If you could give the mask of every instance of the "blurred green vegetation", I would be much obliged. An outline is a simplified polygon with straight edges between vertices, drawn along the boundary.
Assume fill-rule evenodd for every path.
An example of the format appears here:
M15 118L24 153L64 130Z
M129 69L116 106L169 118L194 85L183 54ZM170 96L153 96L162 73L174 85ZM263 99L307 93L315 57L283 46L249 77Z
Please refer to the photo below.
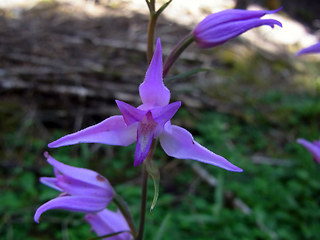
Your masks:
M193 161L173 159L165 155L159 145L154 160L161 170L160 193L158 202L152 214L147 213L146 232L146 239L166 240L187 239L197 240L250 239L318 239L320 235L320 167L312 161L311 154L295 142L297 138L318 139L320 134L320 66L318 61L294 59L253 51L249 48L241 51L233 49L212 50L219 59L215 71L206 73L207 85L204 89L204 95L209 97L217 103L217 107L210 109L206 106L202 109L185 108L183 104L173 121L193 133L196 140L216 153L222 155L236 165L244 169L244 173L232 173L210 165L200 164L218 183L216 187L212 187L193 170ZM53 176L52 167L47 164L42 154L47 148L47 143L69 133L64 129L47 128L37 117L37 110L14 98L1 98L0 111L0 140L2 144L0 151L0 239L9 240L15 239L34 240L61 239L65 240L88 239L96 235L90 231L90 227L84 220L84 214L54 210L44 213L39 224L34 223L33 214L40 205L57 196L58 192L39 183L39 176ZM141 167L133 168L134 145L127 147L102 146L95 144L83 144L48 150L53 157L69 165L93 169L108 178L115 189L127 202L137 223L140 204L140 175ZM151 205L153 194L152 181L149 181L148 206ZM197 83L197 75L184 80ZM246 206L234 204L240 202Z
M299 91L292 91L288 88L266 87L270 82L261 88L259 80L248 67L236 65L228 73L229 83L220 91L213 92L213 96L219 99L219 95L228 95L225 91L237 91L242 100L240 111L219 112L214 110L196 111L180 110L174 120L191 131L199 142L244 169L244 173L232 173L209 165L201 164L218 182L218 188L211 187L192 170L189 160L177 160L167 157L159 147L156 153L156 163L161 169L160 196L153 214L147 213L146 239L316 239L320 234L320 196L320 167L313 162L310 154L295 142L296 138L303 137L312 140L319 137L320 129L319 125L320 109L317 80L303 81L307 87L298 82ZM33 223L33 215L37 207L57 195L56 191L40 184L38 180L39 176L53 176L52 168L46 164L42 154L49 139L55 139L65 134L61 129L41 129L29 110L21 109L18 103L11 102L1 104L1 140L4 144L1 151L2 167L0 171L0 184L2 191L0 198L0 239L87 239L94 236L84 218L84 214L59 211L48 211L41 218L40 224ZM55 158L70 165L94 169L108 178L118 193L127 201L135 219L138 220L140 191L139 182L140 167L134 169L132 157L134 152L134 146L122 147L99 146L90 144L81 145L49 150ZM228 202L226 192L231 193L231 200L238 199L248 206L250 211L246 213ZM242 95L240 86L247 80L247 92L251 89L254 94ZM318 71L315 67L307 76L299 72L301 78L311 78ZM149 181L149 207L153 196L152 181ZM114 151L111 158L104 155L108 149ZM314 63L306 62L304 68L310 68ZM253 87L260 89L261 93L253 91Z

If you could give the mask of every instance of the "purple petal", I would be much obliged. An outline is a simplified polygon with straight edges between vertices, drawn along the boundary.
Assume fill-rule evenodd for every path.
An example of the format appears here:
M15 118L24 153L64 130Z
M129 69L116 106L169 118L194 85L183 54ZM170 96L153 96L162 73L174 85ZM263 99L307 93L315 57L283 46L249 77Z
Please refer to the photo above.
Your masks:
M57 179L52 177L41 177L40 180L41 183L50 187L58 191L62 192L64 190L62 189L56 185Z
M155 135L155 131L158 125L152 118L151 112L148 112L145 117L140 123L138 127L137 140L135 152L134 166L137 166L141 164L147 156L151 146L153 140Z
M160 125L163 127L165 123L171 119L177 111L181 105L181 103L180 101L169 104L163 107L153 108L151 111L153 119Z
M91 226L98 236L102 236L113 233L123 231L130 231L129 227L125 219L121 213L120 211L116 212L111 211L107 209L105 209L95 214L87 214L85 217L86 220ZM132 236L128 233L122 233L115 236L109 238L107 239L114 240L127 240L132 239Z
M51 200L40 206L37 210L34 216L34 221L38 223L40 217L45 211L55 209L61 209L70 211L81 212L87 213L100 211L106 207L108 203L104 198L87 197L83 196L64 196L62 197L58 197Z
M153 57L149 67L146 74L144 82L140 85L139 90L140 96L142 101L144 105L151 107L160 106L164 106L168 104L170 99L170 92L164 84L162 75L163 73L162 57L161 44L160 39L158 39Z
M298 54L295 55L299 56L305 54L320 53L320 42L317 43L309 47L303 49L296 53Z
M57 179L57 186L61 188L63 192L73 196L89 196L93 197L104 198L109 202L113 199L114 192L111 186L97 186L95 183L93 186L93 184L67 177L68 176L59 176ZM101 175L101 180L105 182L105 180ZM99 177L100 179L100 174Z
M81 143L99 143L111 145L116 145L127 146L133 143L136 139L137 125L134 124L128 127L122 116L113 116L97 124L72 134L67 135L49 144L48 143L48 147L53 148Z
M170 123L166 123L164 132L160 136L160 143L165 152L170 156L181 159L191 159L195 160L220 167L230 171L240 172L243 170L232 164L224 158L214 153L202 146L194 140L191 134L186 130L178 126L172 125L171 127Z
M256 11L252 10L230 9L211 14L208 16L198 24L194 31L195 36L196 35L209 29L228 22L240 21L241 20L243 21L251 19L258 19L267 14L272 14L277 12L281 10L283 8L278 8L280 9L270 11L260 10Z
M303 146L312 154L315 161L320 164L320 147L319 142L315 141L314 143L308 141L304 139L298 139L297 142Z
M206 31L202 32L198 34L196 40L198 45L203 48L213 47L217 45L221 44L231 39L236 37L245 32L253 28L258 27L264 25L268 25L272 27L276 25L282 26L280 22L276 20L270 19L251 19L253 20L240 21L230 22L219 25Z
M123 116L124 120L127 125L130 125L141 120L146 114L147 112L136 108L124 102L117 100L116 101L116 102Z
M48 163L54 167L57 170L65 176L71 179L77 180L83 183L87 183L93 186L94 186L108 190L111 192L113 192L112 188L110 184L107 179L102 176L94 171L88 169L73 167L62 163L56 160L48 154L46 154L47 159ZM58 179L61 176L57 176Z

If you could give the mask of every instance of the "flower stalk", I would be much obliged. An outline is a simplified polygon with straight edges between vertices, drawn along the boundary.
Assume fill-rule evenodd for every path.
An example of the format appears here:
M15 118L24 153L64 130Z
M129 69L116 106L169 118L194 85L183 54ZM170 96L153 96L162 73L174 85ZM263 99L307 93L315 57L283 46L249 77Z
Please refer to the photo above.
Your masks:
M162 5L156 12L155 7L155 0L149 0L151 1L146 0L146 2L148 6L150 17L148 27L147 36L147 61L149 65L151 61L153 56L153 50L154 40L155 28L158 17L165 9L171 2L173 0L170 0Z
M174 63L179 57L182 53L194 40L192 33L190 33L187 35L179 41L177 45L175 46L169 55L166 59L164 63L163 70L163 77L165 77Z
M137 236L137 231L134 224L133 218L128 207L126 203L122 198L121 196L115 193L114 196L113 200L116 205L117 205L118 209L119 209L126 220L130 228L131 232L133 236Z
M146 164L147 162L152 160L153 158L154 153L157 141L155 140L153 140L153 141L148 154L143 165L142 172L142 186L141 201L140 216L139 231L137 236L135 240L143 240L144 229L145 219L146 210L147 196L147 192L148 174Z

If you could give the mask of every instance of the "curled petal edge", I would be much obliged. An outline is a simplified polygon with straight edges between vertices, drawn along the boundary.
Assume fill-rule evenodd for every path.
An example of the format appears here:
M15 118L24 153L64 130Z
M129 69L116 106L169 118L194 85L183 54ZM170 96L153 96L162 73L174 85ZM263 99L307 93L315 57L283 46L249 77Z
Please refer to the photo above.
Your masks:
M96 212L100 211L105 208L112 199L112 198L108 199L102 198L89 197L77 196L61 196L63 197L58 197L51 200L45 203L38 208L34 216L34 221L38 223L39 223L39 219L42 214L46 211L55 209L59 209L78 212L89 213Z

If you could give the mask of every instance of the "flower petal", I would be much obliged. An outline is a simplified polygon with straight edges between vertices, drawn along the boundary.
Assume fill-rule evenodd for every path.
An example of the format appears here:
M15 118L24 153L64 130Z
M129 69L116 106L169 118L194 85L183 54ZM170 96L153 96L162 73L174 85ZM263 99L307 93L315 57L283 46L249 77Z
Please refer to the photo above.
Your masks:
M117 100L116 101L116 102L123 116L124 120L127 125L130 125L141 120L146 114L147 112L136 108L124 102Z
M297 142L303 146L312 154L315 161L320 164L320 145L318 141L314 141L313 143L308 141L304 139L298 139Z
M228 22L217 26L202 32L198 34L196 39L197 43L200 47L206 48L215 46L223 43L231 39L236 37L245 32L253 28L258 27L264 25L268 25L272 27L275 25L279 25L281 28L282 24L279 21L271 19L249 19L251 20L242 21Z
M303 49L296 53L298 54L295 55L299 56L305 54L320 53L320 42L317 43L309 47Z
M164 132L160 136L160 143L165 152L170 156L181 159L191 159L195 160L220 167L230 171L240 172L243 170L232 164L224 158L214 153L202 146L198 142L194 141L192 135L186 130L178 126L172 125L172 127L170 123L166 123Z
M215 13L211 14L201 21L197 26L194 31L194 34L198 34L204 31L207 31L208 29L216 27L218 25L223 24L229 22L239 21L241 20L243 21L251 19L258 19L267 14L272 14L277 12L281 10L283 8L278 8L280 9L268 11L262 10L253 10L231 9L225 10Z
M34 216L34 221L38 223L40 217L45 211L55 209L61 209L70 211L81 212L87 213L100 211L106 207L108 203L104 198L89 197L81 196L61 196L63 197L58 197L51 200L40 206L37 210Z
M41 177L40 180L41 183L50 187L58 191L62 192L63 190L59 187L56 185L57 179L52 177Z
M168 104L170 99L170 92L163 82L163 72L161 44L160 39L158 39L153 57L149 67L146 74L144 82L140 85L139 90L140 96L142 101L144 105L151 107L160 106L164 106Z
M89 223L98 236L103 236L105 235L123 231L130 231L130 229L125 219L121 213L120 211L114 212L107 209L105 209L95 214L88 213L85 217L86 221ZM114 240L127 240L132 239L132 238L131 234L127 233L122 233L115 236L109 238L107 239Z
M177 111L181 105L181 103L180 101L169 104L163 107L153 108L151 111L153 119L160 125L163 127L165 123L171 119Z
M80 181L63 175L62 175L58 177L57 178L57 183L56 181L57 186L61 188L63 192L69 195L78 196L89 196L93 197L104 198L109 202L111 201L114 195L114 191L110 184L109 185L99 186L88 183L81 180ZM99 175L98 174L98 178L102 180L100 181L105 181L106 179Z
M111 145L116 145L127 146L133 143L136 139L136 135L137 125L127 126L122 116L117 115L106 119L100 123L97 124L72 134L67 135L49 144L48 143L48 147L53 148L81 143L99 143Z
M146 115L144 119L139 123L137 134L137 140L135 152L134 166L137 166L141 164L147 156L151 146L153 140L155 135L155 131L158 125L153 119L150 110Z
M96 172L88 169L80 168L67 165L60 162L56 160L47 153L45 153L47 158L48 163L65 176L69 178L70 179L74 179L80 181L84 183L87 183L97 187L103 188L108 190L113 193L113 190L108 180ZM62 175L58 175L57 178L58 178Z

